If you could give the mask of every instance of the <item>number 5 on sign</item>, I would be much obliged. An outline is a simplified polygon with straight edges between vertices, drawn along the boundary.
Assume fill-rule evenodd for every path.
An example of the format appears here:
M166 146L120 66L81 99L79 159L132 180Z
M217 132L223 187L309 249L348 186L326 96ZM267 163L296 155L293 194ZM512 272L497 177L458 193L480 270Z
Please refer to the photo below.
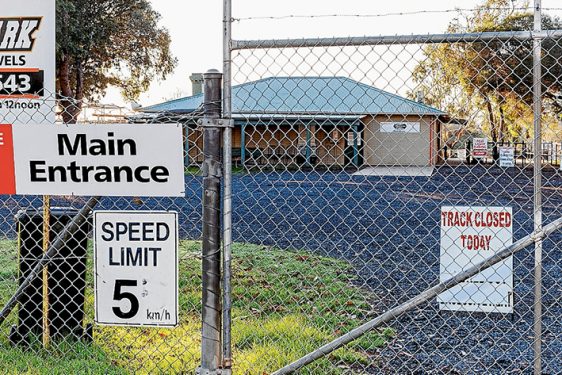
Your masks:
M94 216L95 311L95 323L106 325L151 326L172 327L178 324L178 254L177 212L130 211L95 211Z
M118 318L125 319L129 319L134 318L137 314L139 310L139 302L137 298L133 293L127 292L122 292L120 287L126 286L137 287L137 280L115 280L115 287L113 299L116 301L123 299L129 300L130 304L130 308L127 312L123 312L120 307L112 307L114 313Z

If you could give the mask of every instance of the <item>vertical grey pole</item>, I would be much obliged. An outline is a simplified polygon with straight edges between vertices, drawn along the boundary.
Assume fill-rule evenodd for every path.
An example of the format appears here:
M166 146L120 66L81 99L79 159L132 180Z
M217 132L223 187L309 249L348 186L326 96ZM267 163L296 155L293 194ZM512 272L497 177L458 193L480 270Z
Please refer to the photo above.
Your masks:
M223 221L223 365L223 373L227 375L231 373L232 360L231 343L231 267L232 223L232 137L232 129L228 126L224 131L223 145L224 179L224 199L223 204L224 208ZM224 75L223 86L223 118L231 119L232 115L231 98L231 39L232 35L231 30L232 22L231 20L232 4L231 0L224 0L223 9L223 71Z
M220 356L221 340L221 271L220 237L221 169L220 156L221 146L221 128L205 126L204 130L203 151L204 155L203 176L203 224L202 233L203 237L202 246L202 328L201 361L200 373L204 375L216 374L221 364ZM219 119L221 115L221 88L222 74L215 70L209 70L204 76L204 119Z
M185 137L184 154L184 167L187 168L190 166L189 153L189 126L186 122L185 126L185 130L184 133Z
M358 126L356 123L352 126L353 134L353 167L357 169L359 169L359 158L358 141L358 137L359 135L358 130Z
M535 35L533 43L533 100L534 122L534 226L535 234L542 232L542 199L541 195L542 179L542 167L541 163L542 151L541 121L542 107L542 69L541 38ZM538 375L541 374L541 353L542 331L542 238L536 235L534 257L535 257L534 270L534 374ZM541 20L542 16L541 11L541 0L535 0L534 5L534 31L539 33L542 29Z

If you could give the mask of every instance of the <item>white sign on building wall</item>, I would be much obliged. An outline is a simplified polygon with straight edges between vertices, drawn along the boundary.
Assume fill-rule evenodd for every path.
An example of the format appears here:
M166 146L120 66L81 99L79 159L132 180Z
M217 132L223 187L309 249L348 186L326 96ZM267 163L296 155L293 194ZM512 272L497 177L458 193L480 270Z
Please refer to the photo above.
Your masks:
M347 133L347 146L354 146L356 141L356 145L361 147L362 143L362 136L360 132L355 132L355 133L350 131L350 132Z
M457 207L442 207L441 216L440 282L444 282L490 257L506 247L512 244L513 220L511 207ZM440 294L437 299L441 310L490 312L513 313L513 256L509 258L485 270L470 279L447 291Z
M55 0L0 0L0 123L9 124L36 123L54 123L56 111L55 92Z
M420 122L380 122L380 132L383 133L420 133Z

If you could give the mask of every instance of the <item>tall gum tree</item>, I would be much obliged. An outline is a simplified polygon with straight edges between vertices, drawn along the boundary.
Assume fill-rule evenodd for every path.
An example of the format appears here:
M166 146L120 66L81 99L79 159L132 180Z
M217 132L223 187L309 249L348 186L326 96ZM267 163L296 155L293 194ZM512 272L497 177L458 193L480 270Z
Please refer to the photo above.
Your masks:
M520 41L514 39L502 42L498 41L430 45L424 48L425 59L419 63L413 72L413 78L419 89L425 91L428 104L439 106L455 116L467 119L471 124L478 123L494 143L505 141L528 139L532 136L532 131L526 122L532 125L533 41ZM533 29L533 14L522 10L529 4L525 1L507 0L488 0L468 14L461 13L449 26L447 31L453 33L497 31L517 31ZM562 112L562 42L552 40L544 40L542 45L543 53L543 75L542 80L546 117L555 125ZM562 29L562 22L557 18L544 15L542 21L543 29ZM493 155L498 156L496 147Z
M57 96L62 118L65 123L75 123L82 109L84 100L103 96L109 86L119 87L125 100L137 100L140 94L147 90L153 79L163 79L172 72L176 64L176 60L172 55L170 49L171 38L167 30L158 24L160 17L159 13L152 9L150 2L146 0L57 0Z

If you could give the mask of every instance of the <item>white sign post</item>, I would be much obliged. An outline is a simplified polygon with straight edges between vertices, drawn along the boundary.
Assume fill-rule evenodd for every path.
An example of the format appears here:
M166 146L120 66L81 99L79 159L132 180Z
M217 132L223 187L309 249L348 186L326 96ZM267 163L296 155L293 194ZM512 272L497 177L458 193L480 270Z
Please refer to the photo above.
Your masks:
M487 144L488 144L487 138L473 138L472 151L472 156L475 158L483 158L488 156L488 148Z
M487 259L512 243L512 209L503 207L442 207L441 214L440 282L447 281L459 273ZM513 256L487 269L463 283L439 295L437 299L441 310L513 313Z
M0 194L44 195L123 196L185 196L182 125L176 124L150 124L82 125L19 125L0 125L0 132L4 140L0 146L0 155L3 166L0 170L0 177L4 182L0 183Z
M499 150L499 161L500 167L514 167L515 165L515 152L513 147L500 147Z
M104 325L152 326L172 327L178 325L178 247L177 212L118 211L96 211L94 217L95 307L95 322Z
M0 0L1 17L0 22L0 123L20 124L33 123L54 123L56 114L55 79L55 0Z

